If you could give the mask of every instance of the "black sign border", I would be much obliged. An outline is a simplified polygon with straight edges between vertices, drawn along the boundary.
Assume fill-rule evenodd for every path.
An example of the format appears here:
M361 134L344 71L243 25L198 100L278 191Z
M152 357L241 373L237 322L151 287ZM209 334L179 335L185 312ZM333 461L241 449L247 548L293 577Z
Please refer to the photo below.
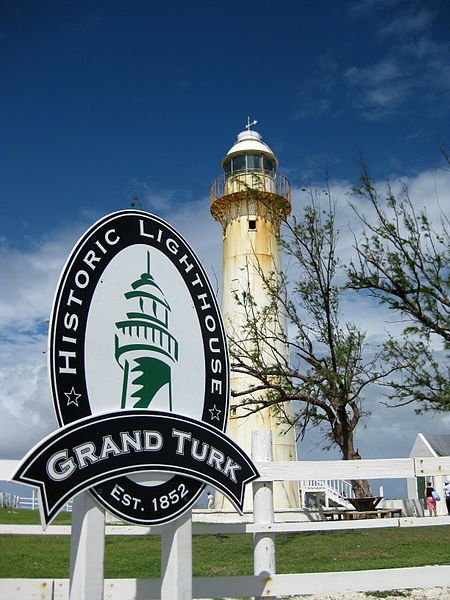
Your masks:
M87 391L84 367L85 353L85 333L92 297L102 274L110 262L118 253L132 245L146 245L165 254L177 269L189 291L196 310L202 332L205 363L205 382L202 421L207 422L221 431L225 431L228 415L229 391L229 362L225 331L216 298L204 269L191 247L177 231L164 220L147 212L136 210L123 210L105 216L87 230L74 247L61 273L54 300L49 333L49 371L53 402L58 423L62 426L92 414ZM77 338L75 364L80 363L76 392L82 395L72 403L68 403L64 395L61 375L56 372L57 354L60 345L57 338L61 331L63 303L69 298L70 284L78 271L83 270L89 274L89 282L83 293L82 308L77 314L82 317ZM152 231L155 236L160 230L162 239L169 237L179 244L180 254L187 257L202 281L201 291L207 293L211 316L217 328L215 334L219 338L220 356L223 363L222 376L223 387L220 399L211 397L208 386L211 375L210 362L211 356L207 343L209 334L202 320L201 306L195 295L196 290L189 286L191 279L185 268L186 262L176 261L170 251L154 237L148 237ZM151 525L155 520L136 518L108 499L108 484L90 489L92 496L109 511L120 518L138 524ZM171 480L171 485L184 484L189 491L189 501L182 512L194 505L206 485L183 475L175 475ZM101 247L107 250L98 266L90 273L83 260L89 250L101 254ZM154 495L156 486L138 485L127 477L120 477L122 485L138 486L143 494ZM107 246L105 235L120 225L120 241ZM169 522L182 513L168 511L164 519L157 523ZM140 234L137 226L141 220L147 236ZM166 484L161 484L161 492L165 489Z
M14 480L23 484L38 487L41 495L41 509L44 523L48 525L67 501L73 496L94 485L110 481L117 481L117 476L113 474L112 468L121 473L137 473L148 470L168 473L181 472L194 479L207 482L223 492L241 513L243 506L245 485L258 477L258 472L248 457L235 442L209 424L180 415L146 410L126 410L122 412L101 413L73 422L51 434L29 452L14 475ZM125 461L123 452L118 457L104 458L75 469L75 473L63 478L62 491L57 489L58 485L52 482L53 478L48 470L48 461L63 448L74 448L94 438L100 443L100 437L107 431L117 435L123 429L134 430L145 427L151 427L153 431L163 432L164 452L157 451L153 457L151 451L139 450L129 453L130 459ZM169 432L182 427L184 435L195 433L200 441L230 457L239 467L231 481L222 472L211 465L203 471L199 468L198 457L183 459L184 464L177 466L171 457L178 455L178 443ZM176 511L177 516L186 510L186 502L180 496L175 504L181 503ZM152 518L152 524L165 523L165 518ZM139 499L139 507L142 512L148 507L141 506ZM161 505L154 512L161 512Z

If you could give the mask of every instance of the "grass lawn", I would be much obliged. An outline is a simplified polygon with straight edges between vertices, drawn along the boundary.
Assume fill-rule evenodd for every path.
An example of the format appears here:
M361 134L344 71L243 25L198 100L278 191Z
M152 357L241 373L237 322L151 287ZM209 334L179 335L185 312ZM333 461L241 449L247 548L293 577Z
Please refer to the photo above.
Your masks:
M421 528L391 528L343 531L276 534L276 561L278 573L297 573L423 566L449 563L448 546L450 526L440 526ZM26 536L0 535L0 578L67 578L69 574L69 536ZM253 571L252 563L252 536L243 534L229 535L193 536L193 576L251 575ZM160 576L160 541L158 536L106 536L105 549L105 578L151 578ZM0 509L0 523L39 523L39 517L36 511ZM64 513L58 516L57 524L70 524L70 514Z

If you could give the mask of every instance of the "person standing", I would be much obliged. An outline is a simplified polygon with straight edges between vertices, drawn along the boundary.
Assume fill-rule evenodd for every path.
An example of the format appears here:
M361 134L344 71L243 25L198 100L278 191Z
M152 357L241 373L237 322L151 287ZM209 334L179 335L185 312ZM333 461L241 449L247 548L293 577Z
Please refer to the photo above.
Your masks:
M447 479L444 483L443 491L447 509L448 515L450 515L450 483Z
M437 516L436 505L436 501L434 497L433 496L433 492L435 491L432 485L432 482L428 481L426 485L425 490L425 495L426 507L428 510L430 518L432 516Z

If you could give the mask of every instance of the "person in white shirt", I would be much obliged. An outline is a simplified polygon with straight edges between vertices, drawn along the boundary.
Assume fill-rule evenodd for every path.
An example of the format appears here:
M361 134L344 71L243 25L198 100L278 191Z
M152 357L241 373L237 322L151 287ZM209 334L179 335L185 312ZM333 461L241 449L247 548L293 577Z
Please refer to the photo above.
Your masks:
M443 491L447 509L448 515L450 515L450 483L447 479L444 483Z

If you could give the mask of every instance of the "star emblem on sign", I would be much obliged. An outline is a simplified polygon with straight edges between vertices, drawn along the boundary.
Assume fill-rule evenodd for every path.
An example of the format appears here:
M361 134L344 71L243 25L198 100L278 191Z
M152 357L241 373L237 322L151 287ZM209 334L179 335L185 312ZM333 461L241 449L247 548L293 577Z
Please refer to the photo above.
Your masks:
M222 411L216 407L215 403L213 407L214 408L209 409L209 411L211 414L211 420L215 420L215 419L219 421L220 420L219 416Z
M70 392L64 392L64 394L67 398L67 406L73 404L78 407L78 398L80 398L82 394L76 393L76 392L73 386Z

